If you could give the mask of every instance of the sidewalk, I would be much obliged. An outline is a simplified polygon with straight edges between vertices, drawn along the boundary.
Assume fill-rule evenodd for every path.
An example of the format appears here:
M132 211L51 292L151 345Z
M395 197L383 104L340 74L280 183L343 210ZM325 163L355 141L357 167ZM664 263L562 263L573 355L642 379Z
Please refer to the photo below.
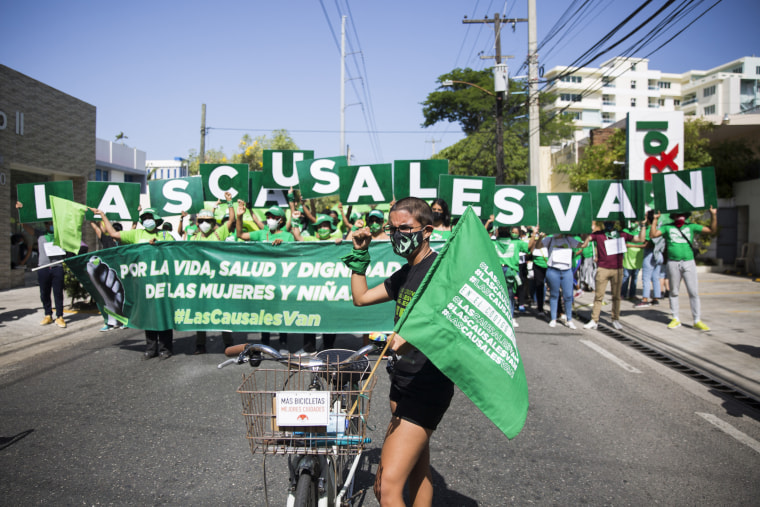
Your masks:
M747 278L716 273L699 273L699 289L701 301L702 321L712 329L708 333L694 330L685 286L681 287L680 300L682 328L671 330L666 327L670 319L668 300L664 300L658 305L645 308L635 308L633 303L625 300L621 302L621 321L625 333L716 378L724 380L760 400L760 283ZM103 318L97 313L65 313L64 318L69 326L65 330L54 325L39 326L44 316L37 285L0 292L0 375L13 368L13 364L38 352L73 346L80 342L97 337L103 324ZM593 302L593 293L584 293L576 301L576 311L585 321L589 319ZM609 303L603 306L600 325L610 325L611 298L608 292L604 300ZM599 331L584 330L585 334ZM71 302L65 297L65 305Z
M29 286L31 277L27 277L27 287L13 289L0 292L0 375L14 368L14 364L35 354L72 346L97 336L103 324L103 319L98 312L77 312L68 308L71 301L64 293L64 319L67 324L67 328L61 328L54 324L43 326L39 324L45 317L37 285ZM36 275L32 279L36 281Z
M724 380L760 400L760 308L760 283L745 277L708 272L699 274L699 292L701 303L701 320L712 330L705 332L694 330L687 290L682 283L679 295L681 328L671 329L666 328L671 319L668 300L663 298L659 304L644 308L635 308L634 303L626 300L621 301L621 321L623 332L715 378ZM593 293L584 293L575 301L576 311L585 321L589 321L594 297ZM600 323L610 325L611 296L608 290L604 299L609 304L603 305ZM642 287L639 280L638 293L640 297Z

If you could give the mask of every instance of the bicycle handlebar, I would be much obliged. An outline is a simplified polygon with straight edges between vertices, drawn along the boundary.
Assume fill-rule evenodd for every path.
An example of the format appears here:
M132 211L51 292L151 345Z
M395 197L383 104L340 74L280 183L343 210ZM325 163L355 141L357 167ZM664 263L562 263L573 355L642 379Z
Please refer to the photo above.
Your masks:
M324 360L318 358L305 356L284 356L275 349L267 345L259 344L244 344L226 348L225 353L228 357L237 355L237 357L229 359L219 364L218 367L220 369L231 364L242 364L248 362L253 366L258 366L262 360L266 359L273 360L300 368L312 368L324 366L327 364ZM374 350L377 346L370 344L361 348L345 359L331 364L347 364L352 362ZM271 359L262 357L262 353L268 355Z

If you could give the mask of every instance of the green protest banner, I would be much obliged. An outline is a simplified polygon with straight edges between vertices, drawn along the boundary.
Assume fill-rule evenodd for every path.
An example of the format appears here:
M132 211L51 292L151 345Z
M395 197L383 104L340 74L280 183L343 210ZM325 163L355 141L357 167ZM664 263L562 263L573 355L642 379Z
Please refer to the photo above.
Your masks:
M204 208L203 185L201 177L194 176L167 180L148 180L149 197L151 206L162 216L168 216L181 215L182 211L193 214Z
M297 170L296 163L305 160L314 159L314 150L263 150L262 171L263 177L262 184L265 188L272 189L289 189L290 187L297 188L299 184L298 174Z
M664 173L652 173L652 181L655 197L655 204L654 208L662 213L687 213L708 208L712 206L717 208L717 190L714 167L705 167L696 169Z
M49 197L52 195L65 199L73 201L73 182L69 180L67 181L61 181L38 183L18 184L16 188L17 190L17 199L23 206L18 209L20 223L26 223L48 221L52 221L52 211L50 205Z
M448 175L439 176L438 196L448 202L452 218L462 216L468 207L472 206L474 212L482 219L488 219L493 212L494 206L495 178L491 177Z
M229 191L232 195L233 202L239 199L248 202L248 176L249 168L248 164L200 164L200 173L202 178L204 191L204 199L209 200L225 200L225 192Z
M347 160L345 156L303 160L296 163L299 181L299 186L302 198L306 199L324 197L334 195L338 195L340 191L340 182L339 169L347 164Z
M491 421L509 438L514 438L524 426L529 405L527 381L517 345L509 309L507 288L499 260L488 234L472 208L468 208L454 229L396 326L394 331L421 351L440 370L456 384Z
M97 302L131 327L142 329L262 331L305 333L365 333L377 331L389 332L393 327L393 303L364 308L354 307L350 291L350 271L339 259L352 249L349 241L337 246L334 242L286 243L276 246L264 243L212 242L177 242L120 246L67 259L67 265ZM400 258L394 254L388 241L370 246L373 261L366 273L370 284L379 284L401 267Z
M139 183L106 182L90 181L87 184L87 192L86 201L87 207L98 209L105 212L109 220L138 222L138 211L141 187ZM86 220L94 221L94 214L87 209Z
M601 221L630 220L643 220L645 215L646 199L645 191L647 182L640 180L589 180L588 185L589 193L591 197L592 213L593 219Z
M346 166L339 168L340 186L340 202L347 205L362 204L374 204L387 203L393 201L392 164L380 164L356 166Z
M394 165L393 178L394 194L397 200L403 198L411 196L429 200L438 197L439 176L448 174L448 160L395 160Z
M494 200L494 224L497 226L509 226L534 225L538 224L538 210L537 189L535 186L521 185L498 185L495 187Z
M540 193L539 198L539 222L541 231L550 234L560 233L567 234L586 234L591 232L591 224L592 220L590 195L586 193Z

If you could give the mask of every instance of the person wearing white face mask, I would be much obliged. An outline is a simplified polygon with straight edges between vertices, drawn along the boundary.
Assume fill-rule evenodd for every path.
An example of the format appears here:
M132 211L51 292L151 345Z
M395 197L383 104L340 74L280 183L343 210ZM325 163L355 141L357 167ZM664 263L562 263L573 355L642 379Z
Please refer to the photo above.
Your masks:
M266 226L259 231L245 232L242 229L242 217L246 210L246 203L239 199L237 211L237 237L242 240L249 241L267 242L274 246L277 246L284 242L294 242L294 236L285 230L286 220L285 212L278 206L272 206L265 212ZM287 353L287 343L288 337L287 333L279 333L279 340L281 351ZM265 331L261 333L261 340L264 345L269 345L271 334ZM300 218L298 212L294 212L292 216L295 223Z
M196 222L199 230L188 239L191 241L225 241L230 234L232 229L235 225L235 214L231 213L226 223L218 227L212 210L204 209L197 212ZM196 346L194 354L204 354L206 351L206 343L207 331L197 331L196 336ZM232 333L229 331L222 331L222 339L225 347L230 347L233 343Z

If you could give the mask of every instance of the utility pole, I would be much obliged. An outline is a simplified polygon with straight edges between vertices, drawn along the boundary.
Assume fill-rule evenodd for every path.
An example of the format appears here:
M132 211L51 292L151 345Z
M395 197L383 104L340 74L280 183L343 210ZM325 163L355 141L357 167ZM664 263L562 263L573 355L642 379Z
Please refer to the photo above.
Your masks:
M503 139L503 108L506 91L497 91L496 94L496 158L496 184L504 184L504 162ZM494 58L497 65L501 65L501 25L504 23L511 23L514 27L514 23L527 21L527 19L519 18L500 18L499 12L495 14L493 19L470 20L465 17L463 24L482 23L494 23L495 49L495 53Z
M199 163L205 163L205 147L206 125L206 104L202 104L201 130L200 131L201 135L200 146Z
M346 15L342 16L341 35L341 51L340 74L340 152L339 150L340 155L346 155L345 134L345 59L346 55L345 44L345 33Z
M528 53L529 78L528 82L529 112L529 173L528 184L535 186L538 192L541 192L540 183L540 131L538 81L537 29L536 10L536 0L528 0Z
M432 143L432 154L433 156L436 154L435 145L436 142L440 142L441 140L442 139L437 139L433 138L433 139L424 141L427 143Z

